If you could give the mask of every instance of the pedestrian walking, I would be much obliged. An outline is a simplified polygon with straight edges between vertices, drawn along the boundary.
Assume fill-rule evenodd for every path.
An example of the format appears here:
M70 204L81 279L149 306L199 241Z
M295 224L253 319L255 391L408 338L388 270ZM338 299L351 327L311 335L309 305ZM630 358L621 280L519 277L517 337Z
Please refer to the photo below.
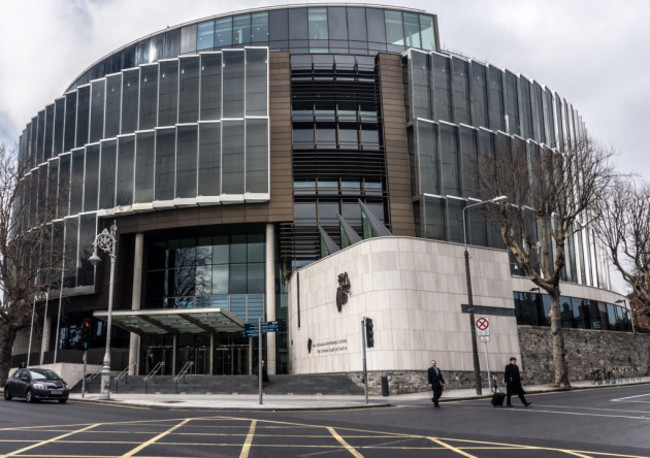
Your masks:
M527 407L532 404L526 400L524 396L525 393L521 385L521 378L518 366L516 365L517 359L514 357L510 357L510 363L505 367L504 378L507 388L506 395L507 393L507 406L512 408L511 397L513 394L517 394L523 405Z
M432 388L433 396L432 400L435 408L439 408L439 398L441 397L444 387L445 382L442 373L439 369L435 360L431 360L431 367L427 370L428 379L429 383Z

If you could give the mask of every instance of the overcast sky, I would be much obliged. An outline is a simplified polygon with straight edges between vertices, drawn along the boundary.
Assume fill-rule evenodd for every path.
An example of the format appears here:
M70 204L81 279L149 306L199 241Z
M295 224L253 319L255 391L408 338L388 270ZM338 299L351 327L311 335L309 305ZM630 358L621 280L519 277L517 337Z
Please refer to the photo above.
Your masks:
M403 6L422 9L438 15L440 39L443 48L520 73L559 93L577 108L592 135L618 151L617 166L623 172L636 172L650 180L650 155L644 141L647 127L650 123L650 64L647 48L650 43L650 0L624 0L616 2L596 0L405 0ZM12 146L30 118L61 94L71 81L91 64L122 45L159 30L191 20L226 11L233 4L208 0L2 0L0 8L0 140ZM235 4L241 9L282 3L242 0Z

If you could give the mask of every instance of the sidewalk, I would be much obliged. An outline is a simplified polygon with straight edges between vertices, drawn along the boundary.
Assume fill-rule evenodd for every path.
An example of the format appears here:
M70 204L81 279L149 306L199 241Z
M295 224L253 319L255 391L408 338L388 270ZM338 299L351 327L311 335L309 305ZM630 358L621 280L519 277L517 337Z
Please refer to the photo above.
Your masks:
M424 392L387 396L369 396L367 405L363 395L263 395L261 405L259 401L259 395L225 394L117 394L113 393L110 400L100 400L97 393L87 394L82 398L80 393L71 393L70 400L124 406L133 406L166 409L199 410L319 410L384 407L424 403L431 403L431 391ZM482 396L476 395L475 389L458 389L445 391L440 401L445 402L472 399L489 399L492 393L484 386ZM587 381L572 382L572 389L612 388L618 386L643 384L650 383L650 375L614 385L593 385ZM555 391L561 391L546 385L525 386L526 393L531 394Z

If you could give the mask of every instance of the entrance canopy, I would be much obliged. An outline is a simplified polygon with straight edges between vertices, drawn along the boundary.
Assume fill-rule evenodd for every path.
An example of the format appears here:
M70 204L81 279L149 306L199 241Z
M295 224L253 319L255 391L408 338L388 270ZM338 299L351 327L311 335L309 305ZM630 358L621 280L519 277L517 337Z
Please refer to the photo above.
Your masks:
M195 334L207 332L213 334L219 332L237 332L243 330L244 322L229 312L219 308L198 308L194 309L151 309L134 311L130 310L112 311L112 324L126 330L140 335L145 334L171 334L190 333ZM95 311L93 316L106 321L108 316L108 311Z

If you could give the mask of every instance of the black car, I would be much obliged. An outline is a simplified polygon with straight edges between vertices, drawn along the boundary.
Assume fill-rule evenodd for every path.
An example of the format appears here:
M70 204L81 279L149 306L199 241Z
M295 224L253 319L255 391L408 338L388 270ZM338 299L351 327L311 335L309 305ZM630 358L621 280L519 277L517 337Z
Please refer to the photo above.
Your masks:
M15 397L24 398L28 402L36 402L40 400L58 400L59 403L64 403L68 400L69 392L69 387L61 377L54 371L47 369L38 369L22 368L17 370L8 378L4 388L4 399L8 401Z

